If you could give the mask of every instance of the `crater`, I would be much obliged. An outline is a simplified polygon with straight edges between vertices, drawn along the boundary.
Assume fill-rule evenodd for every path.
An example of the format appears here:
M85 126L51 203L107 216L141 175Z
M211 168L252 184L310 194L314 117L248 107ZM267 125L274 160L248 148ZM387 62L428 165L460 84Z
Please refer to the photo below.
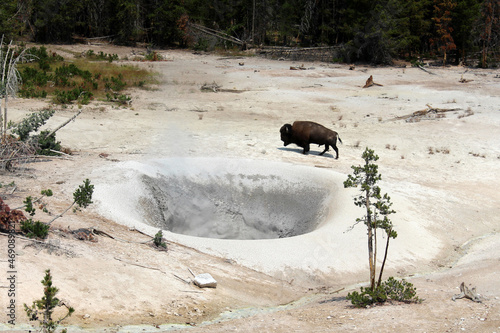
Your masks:
M311 232L321 225L328 215L331 194L336 189L316 168L304 167L283 163L249 160L210 159L196 158L177 159L172 158L145 162L128 162L121 165L125 178L110 186L105 200L114 210L121 209L121 214L141 220L144 224L173 233L206 238L247 240L284 238L296 236ZM124 198L124 194L133 189L134 195Z

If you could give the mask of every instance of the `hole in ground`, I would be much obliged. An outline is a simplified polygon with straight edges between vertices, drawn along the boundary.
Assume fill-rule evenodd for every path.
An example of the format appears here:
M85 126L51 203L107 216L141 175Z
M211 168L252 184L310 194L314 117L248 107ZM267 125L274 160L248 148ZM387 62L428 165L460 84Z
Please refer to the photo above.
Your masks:
M313 231L325 218L328 212L327 203L331 189L314 174L315 168L299 168L292 165L259 161L233 160L232 161L213 159L202 161L195 159L178 161L171 159L163 160L156 173L143 173L139 175L142 190L137 207L144 223L154 227L180 234L207 238L247 240L252 239L271 239L296 236Z

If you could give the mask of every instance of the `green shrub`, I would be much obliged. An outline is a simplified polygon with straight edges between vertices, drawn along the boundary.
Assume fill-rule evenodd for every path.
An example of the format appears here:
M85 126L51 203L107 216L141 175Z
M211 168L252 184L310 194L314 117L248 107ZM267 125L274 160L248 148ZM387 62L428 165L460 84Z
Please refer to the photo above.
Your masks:
M51 133L48 131L43 131L37 136L38 142L38 150L37 148L36 154L40 155L51 156L56 156L61 155L56 152L53 151L60 151L61 149L61 145L59 141L56 141L55 137L55 133L49 136L47 135Z
M85 53L85 57L89 59L100 61L106 61L111 62L115 60L119 60L119 56L116 54L108 54L101 51L97 54L95 54L93 50L89 50Z
M399 281L392 277L391 276L388 280L383 282L380 286L376 286L374 289L361 287L360 292L354 291L352 293L348 293L346 299L351 301L352 304L356 307L366 307L375 303L383 303L389 300L404 302L414 302L418 303L422 301L416 295L416 288L414 288L412 284L404 280Z
M34 57L39 61L40 60L47 60L49 57L47 50L45 46L42 46L38 48L37 47L33 47L28 49L28 53Z
M129 104L131 100L131 97L124 94L112 93L113 94L107 93L106 96L108 102L115 102L119 104L124 105Z
M34 216L36 210L35 209L33 206L33 198L30 196L28 196L23 202L25 205L25 210L30 216Z
M81 207L85 208L92 203L93 203L91 199L93 193L94 187L95 186L90 184L90 180L86 178L83 185L80 185L78 189L73 193L74 201L79 207Z
M54 78L49 73L48 75L46 71L42 70L37 70L36 68L30 67L25 67L21 72L21 78L25 85L28 84L32 84L37 86L40 87L47 85L48 81L50 81Z
M382 303L387 300L387 296L381 287L377 287L373 290L370 288L366 288L360 287L360 293L353 291L352 293L348 293L346 299L351 301L352 304L357 307L366 307L372 304L377 303Z
M159 61L163 60L163 57L161 55L156 52L151 52L147 54L146 53L145 60L150 61Z
M200 38L194 46L194 50L197 51L203 51L207 52L208 51L210 47L210 43L208 39L204 38Z
M20 141L25 141L29 138L29 134L38 130L38 128L45 124L45 123L55 112L54 110L50 110L46 109L39 112L30 114L29 116L25 118L18 124L12 129L12 132L19 136Z
M47 237L50 226L46 224L39 221L34 221L31 219L27 219L29 220L21 221L20 224L21 232L23 232L27 237L32 238L39 238L43 239Z
M30 84L28 83L23 86L18 92L19 96L25 98L46 98L47 96L47 91L43 89L40 90L34 87L32 83Z
M106 90L119 91L123 90L126 86L127 84L123 80L123 76L120 72L117 77L111 76L111 78L103 78L103 80L105 84L105 88Z
M384 282L381 286L389 299L402 302L418 302L422 301L416 296L416 288L414 288L412 284L403 279L400 281L390 276L387 281Z
M64 58L56 53L52 53L52 55L50 55L47 51L46 47L42 46L38 48L37 47L33 47L28 49L28 54L32 56L35 60L39 62L41 61L49 63L59 62L64 60Z
M56 90L55 93L54 102L61 104L69 104L76 100L80 103L85 105L89 103L93 96L92 92L86 90L81 87L77 87L70 90Z
M153 242L156 247L162 247L166 249L166 244L163 240L162 230L159 230L155 235Z
M46 71L50 70L50 65L48 60L42 59L40 60L39 60L38 64L40 69L44 71Z

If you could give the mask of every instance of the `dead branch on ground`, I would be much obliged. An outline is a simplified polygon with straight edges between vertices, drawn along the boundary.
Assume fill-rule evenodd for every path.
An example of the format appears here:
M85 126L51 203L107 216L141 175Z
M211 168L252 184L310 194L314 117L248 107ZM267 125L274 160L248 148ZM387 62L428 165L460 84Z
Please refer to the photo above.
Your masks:
M405 120L408 122L412 122L420 120L424 117L428 117L430 118L428 119L432 119L435 117L429 117L430 115L442 114L448 112L458 111L462 109L458 108L446 109L435 108L427 104L427 109L416 111L408 115L397 117L390 119L390 121L395 120Z
M51 136L57 132L57 131L65 126L77 117L83 111L80 109L77 114L76 114L66 121L60 125L55 129L49 133L49 134L45 136L47 138Z
M420 65L418 65L418 68L429 74L433 75L437 75L436 74L427 70Z
M461 293L453 296L452 299L454 302L456 299L467 298L475 302L482 302L482 300L479 294L477 293L476 292L476 288L474 287L470 289L462 282L460 286L460 289Z
M461 79L458 81L461 83L466 83L474 81L475 80L471 80L465 79L463 78L463 74L462 73Z
M11 136L7 136L4 141L0 145L0 170L13 171L16 166L22 163L27 163L33 161L35 157L36 150L36 146L31 142L25 142L18 140Z
M200 89L201 91L214 92L222 92L241 93L246 91L248 90L229 89L222 89L222 86L218 85L218 84L214 82L211 84L206 84L208 83L203 84L201 88Z
M372 86L375 85L380 86L384 86L381 84L375 83L373 79L373 77L371 74L370 76L367 80L364 87L362 88L367 88Z
M143 265L128 261L122 259L117 257L114 257L115 260L122 262L126 264L135 266L152 270L155 270L160 272L164 274L166 274L165 272L158 268Z
M221 87L221 86L214 82L210 84L206 83L202 85L201 90L201 91L205 91L218 92Z

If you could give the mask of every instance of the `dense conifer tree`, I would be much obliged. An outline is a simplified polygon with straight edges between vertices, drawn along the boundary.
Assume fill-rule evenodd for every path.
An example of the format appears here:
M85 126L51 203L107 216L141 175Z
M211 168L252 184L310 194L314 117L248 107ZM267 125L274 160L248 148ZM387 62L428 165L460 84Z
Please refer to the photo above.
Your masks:
M345 61L365 61L377 63L388 63L395 57L415 58L434 50L441 58L453 53L455 62L481 50L481 62L484 67L499 52L500 19L500 0L260 0L84 0L80 1L60 0L3 0L0 4L0 35L4 34L9 39L23 39L42 43L71 42L76 37L97 37L110 36L115 43L130 45L140 42L155 46L187 46L188 21L222 31L250 44L286 46L323 46L343 45Z

